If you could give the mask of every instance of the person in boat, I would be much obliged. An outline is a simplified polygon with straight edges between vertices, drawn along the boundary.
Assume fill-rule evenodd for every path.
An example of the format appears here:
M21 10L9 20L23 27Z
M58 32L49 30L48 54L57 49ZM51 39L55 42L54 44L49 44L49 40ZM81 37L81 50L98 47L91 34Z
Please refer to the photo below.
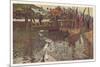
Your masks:
M34 22L35 24L35 16L34 18L35 13L32 9L32 7L29 7L29 14L30 22Z
M40 25L42 25L43 16L40 12L39 14L39 18L38 16L39 20Z

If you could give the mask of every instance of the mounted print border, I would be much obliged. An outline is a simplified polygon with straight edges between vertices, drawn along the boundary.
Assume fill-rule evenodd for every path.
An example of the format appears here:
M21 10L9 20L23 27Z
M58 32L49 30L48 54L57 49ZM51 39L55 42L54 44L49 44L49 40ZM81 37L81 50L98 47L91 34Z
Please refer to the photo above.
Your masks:
M11 66L33 65L50 64L68 63L85 62L91 61L95 61L95 21L96 23L95 16L95 6L93 5L74 4L60 3L51 3L45 2L27 1L11 1Z

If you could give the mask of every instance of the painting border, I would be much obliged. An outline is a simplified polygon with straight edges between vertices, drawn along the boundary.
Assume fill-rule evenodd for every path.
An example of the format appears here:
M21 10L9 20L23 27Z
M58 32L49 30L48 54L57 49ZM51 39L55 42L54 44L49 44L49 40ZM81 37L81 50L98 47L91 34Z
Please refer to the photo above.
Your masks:
M10 16L10 65L13 66L21 66L25 65L23 66L32 65L42 65L46 64L44 65L53 64L60 64L73 63L87 62L94 61L96 61L96 38L95 40L96 34L96 6L94 5L78 4L74 4L64 3L55 3L45 2L31 1L11 1L10 6L10 13L11 11ZM75 6L88 7L92 7L93 9L93 20L94 18L93 23L93 49L94 47L93 52L93 59L87 59L89 60L85 59L87 60L82 59L84 60L75 60L61 61L49 62L47 62L43 63L45 62L41 63L43 62L39 63L34 63L20 64L13 64L13 4L35 4L33 3L44 4L55 5L68 6Z

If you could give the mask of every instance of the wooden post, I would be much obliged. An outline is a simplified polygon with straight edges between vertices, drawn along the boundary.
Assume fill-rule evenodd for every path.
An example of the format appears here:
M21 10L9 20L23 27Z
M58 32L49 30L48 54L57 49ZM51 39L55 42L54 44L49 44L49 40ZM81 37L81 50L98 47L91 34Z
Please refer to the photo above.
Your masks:
M25 32L26 30L25 35L26 35L25 38L26 36L25 42L24 51L24 55L25 59L30 58L31 60L32 56L32 42L31 29L31 25L32 27L31 23L33 22L29 22L28 19L30 19L29 16L28 6L26 6L25 9L25 23L26 25Z

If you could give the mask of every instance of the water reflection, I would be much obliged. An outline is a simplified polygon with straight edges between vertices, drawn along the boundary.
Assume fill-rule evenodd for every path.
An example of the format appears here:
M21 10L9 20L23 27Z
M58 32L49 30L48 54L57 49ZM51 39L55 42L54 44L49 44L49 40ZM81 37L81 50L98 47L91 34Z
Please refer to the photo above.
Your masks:
M40 60L38 60L39 62L43 60L45 61L43 62L50 61L57 61L72 60L73 59L73 55L72 57L73 53L72 55L73 51L72 49L74 48L70 47L69 46L69 42L64 40L68 37L64 38L65 35L61 35L62 33L59 34L59 32L49 32L46 30L40 30L38 33L39 36L41 41L42 40L45 41L44 47L42 48L38 54L40 57L36 57ZM82 36L80 36L80 39L74 44L76 45L74 50L75 50L74 56L74 60L75 58L78 59L82 59L87 57L85 56L87 55L83 54L84 49L84 45ZM79 42L81 39L82 43L79 43Z

